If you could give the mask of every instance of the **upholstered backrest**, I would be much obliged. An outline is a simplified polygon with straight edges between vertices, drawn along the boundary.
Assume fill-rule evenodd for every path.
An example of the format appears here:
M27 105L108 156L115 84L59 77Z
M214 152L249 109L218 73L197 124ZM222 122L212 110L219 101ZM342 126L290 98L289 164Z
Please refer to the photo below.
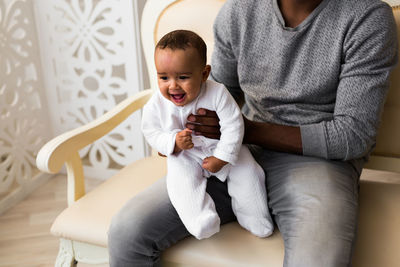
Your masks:
M377 145L371 156L369 161L366 166L367 168L392 171L400 172L400 64L398 64L391 75L390 86L385 105L381 123L377 138ZM400 6L392 7L398 30L397 36L400 43Z
M153 89L157 88L156 73L154 66L153 56L155 44L165 33L177 29L185 29L192 30L199 34L205 41L208 47L208 61L210 61L214 41L213 40L212 26L215 18L218 12L225 0L147 0L146 8L143 13L142 26L142 41L148 68L150 82ZM377 146L373 154L368 165L371 168L387 170L394 170L400 172L400 67L400 63L391 75L391 84L384 111L383 118L377 139ZM393 10L399 30L398 39L400 35L400 8L395 7ZM143 29L154 29L151 33Z
M385 105L381 126L378 134L377 141L377 146L373 154L390 157L400 157L400 64L398 64L391 76L390 88ZM395 17L398 30L398 39L400 43L400 6L393 8L394 15Z
M168 7L163 13L158 22L155 33L155 40L158 41L165 34L177 28L192 30L201 36L207 44L208 50L207 57L209 62L214 44L212 26L218 11L225 1L205 0L198 1L194 0L187 0L185 1L178 1ZM187 5L192 8L187 9Z

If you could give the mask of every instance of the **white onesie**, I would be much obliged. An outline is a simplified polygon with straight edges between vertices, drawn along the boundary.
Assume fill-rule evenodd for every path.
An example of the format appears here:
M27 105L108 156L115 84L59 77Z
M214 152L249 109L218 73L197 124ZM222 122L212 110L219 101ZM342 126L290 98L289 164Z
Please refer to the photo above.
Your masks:
M142 127L143 134L150 145L159 152L167 156L168 171L167 176L167 189L170 200L188 231L198 239L206 238L218 232L220 228L220 220L215 208L214 202L206 191L207 178L212 175L223 181L227 180L228 192L232 198L232 207L240 225L257 236L264 237L269 236L273 231L273 224L268 209L264 172L254 159L246 146L242 144L244 129L243 119L239 108L231 95L223 85L208 79L202 86L199 96L191 102L184 106L177 106L165 98L157 91L143 108ZM221 135L219 140L210 139L202 136L192 136L193 148L173 154L175 143L176 134L186 128L187 117L191 114L195 114L199 108L203 108L216 111L219 118ZM218 173L211 173L201 167L203 159L210 156L214 156L229 163L222 168Z

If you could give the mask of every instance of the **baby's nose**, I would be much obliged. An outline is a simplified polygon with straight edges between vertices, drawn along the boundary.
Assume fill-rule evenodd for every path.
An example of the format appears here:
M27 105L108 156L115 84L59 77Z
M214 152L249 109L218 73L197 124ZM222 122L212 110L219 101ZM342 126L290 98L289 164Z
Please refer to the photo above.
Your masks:
M177 89L178 87L178 85L176 81L172 79L170 82L169 87L169 89Z

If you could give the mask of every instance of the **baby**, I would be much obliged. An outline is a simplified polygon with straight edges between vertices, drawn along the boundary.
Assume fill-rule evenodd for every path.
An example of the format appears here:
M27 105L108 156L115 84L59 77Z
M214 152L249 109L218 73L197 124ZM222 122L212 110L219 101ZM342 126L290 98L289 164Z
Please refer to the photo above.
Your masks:
M183 30L179 30L167 33L157 44L155 50L155 64L157 72L159 89L144 107L142 121L142 131L148 143L160 153L167 156L168 173L166 179L168 193L170 200L188 231L198 239L207 238L220 231L220 220L211 197L206 191L207 178L214 175L223 182L227 181L228 191L232 199L232 207L240 225L255 235L261 237L269 236L273 231L273 225L268 208L264 172L254 159L246 146L242 144L244 129L243 119L239 108L231 95L223 85L207 79L211 70L211 66L206 64L206 43L194 32ZM187 117L191 114L195 114L199 108L214 110L218 114L221 133L220 140L211 139L201 136L192 135L192 131L185 127Z

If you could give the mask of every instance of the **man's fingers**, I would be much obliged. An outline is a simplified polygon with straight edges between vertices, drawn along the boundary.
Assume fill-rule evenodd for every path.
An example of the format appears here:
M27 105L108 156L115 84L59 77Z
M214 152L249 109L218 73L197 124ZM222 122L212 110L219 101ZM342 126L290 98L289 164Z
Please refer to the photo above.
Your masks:
M196 124L200 124L214 126L219 126L219 121L218 117L211 117L196 115L190 115L188 118L188 123Z
M221 134L220 136L220 134L207 133L203 133L195 132L196 135L201 135L208 138L213 139L220 139Z
M219 127L220 126L216 127L203 125L193 124L187 123L187 127L192 129L195 135L201 135L208 138L215 139L219 139L221 134Z
M216 112L214 111L203 109L199 109L197 114L196 115L194 114L189 115L187 119L190 122L207 125L219 125L219 119Z
M193 130L193 132L215 134L220 134L219 125L218 127L214 126L212 126L197 124L187 123L187 125L186 125L188 128Z
M197 110L197 114L202 116L213 117L217 117L217 113L214 111L209 110L202 108L201 108Z
M187 120L186 127L192 130L197 135L201 135L210 138L215 139L219 139L220 135L221 135L220 130L219 119L216 112L202 108L197 110L197 115L192 114L188 116Z

